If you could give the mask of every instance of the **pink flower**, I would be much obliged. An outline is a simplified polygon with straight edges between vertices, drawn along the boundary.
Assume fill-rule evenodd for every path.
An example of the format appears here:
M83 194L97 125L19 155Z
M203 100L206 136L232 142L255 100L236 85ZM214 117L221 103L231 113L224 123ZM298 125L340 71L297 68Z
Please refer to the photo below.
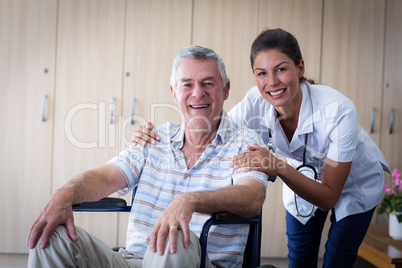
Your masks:
M387 185L385 185L384 188L384 192L387 194L391 194L392 193L391 188Z
M400 179L401 175L401 174L398 169L394 169L392 172L392 177L396 179Z
M395 180L394 178L394 185L397 190L400 191L402 190L402 180L400 178L396 178Z

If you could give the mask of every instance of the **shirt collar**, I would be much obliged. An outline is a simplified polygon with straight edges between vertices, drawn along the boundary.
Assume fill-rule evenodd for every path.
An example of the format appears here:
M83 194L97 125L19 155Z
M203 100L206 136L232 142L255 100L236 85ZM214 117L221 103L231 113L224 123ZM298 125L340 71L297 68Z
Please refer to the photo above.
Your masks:
M227 113L223 110L222 109L221 116L219 126L215 137L212 143L220 143L218 142L226 143L228 142L233 132L232 131L235 127L234 123L232 122ZM185 131L185 123L183 122L171 139L172 144L174 148L181 149L183 145Z
M301 85L302 97L302 101L299 115L298 124L295 135L300 135L313 132L313 107L310 93L310 89L307 83L302 83ZM274 129L276 123L279 123L278 119L274 120L268 120L271 118L277 118L277 111L273 105L269 105L267 110L268 116L262 118L262 124L270 129Z
M313 132L313 106L311 98L310 89L309 84L306 82L300 85L302 93L302 101L300 110L299 115L299 117L297 129L299 133L296 134L304 134Z
M285 152L289 150L293 152L305 145L304 144L306 135L313 132L313 124L314 120L313 109L313 104L311 98L309 83L305 82L300 85L302 93L302 101L299 114L298 125L295 132L291 142L289 143L285 135L282 130L279 120L277 118L277 113L274 107L270 105L269 112L270 118L276 118L276 120L272 120L268 123L266 123L269 129L274 129L272 140L274 145L282 151Z
M305 138L308 134L313 132L313 107L311 97L309 84L307 83L301 83L300 87L302 92L302 101L299 114L298 125L294 134L294 136L290 145L290 150L295 151L299 148L305 145Z

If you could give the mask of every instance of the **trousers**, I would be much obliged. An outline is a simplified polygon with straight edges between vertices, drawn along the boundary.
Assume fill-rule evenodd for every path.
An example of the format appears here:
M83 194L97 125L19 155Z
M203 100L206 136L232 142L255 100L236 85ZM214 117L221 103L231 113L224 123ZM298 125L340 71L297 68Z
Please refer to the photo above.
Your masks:
M331 224L328 234L328 238L325 247L323 268L345 268L352 267L357 257L358 249L362 242L368 229L375 208L365 212L348 216L336 222L334 210L333 210L330 218ZM317 209L315 216L311 217L305 225L301 224L297 219L288 212L286 212L286 232L288 239L288 251L289 267L294 268L309 267L317 267L318 256L322 232L328 213L321 210Z
M164 254L160 256L156 253L152 253L148 248L143 259L134 258L129 252L122 248L117 252L113 251L108 245L76 225L76 229L78 241L72 241L67 232L65 226L58 226L53 233L50 238L47 246L43 249L39 248L40 241L38 241L37 246L29 250L28 267L108 267L128 267L132 268L163 267L181 267L185 268L192 267L199 267L201 258L201 250L198 237L194 233L190 231L190 245L185 249L183 245L183 235L180 229L177 233L177 251L173 255L169 251L169 236L166 241ZM210 268L214 268L207 255L206 267Z

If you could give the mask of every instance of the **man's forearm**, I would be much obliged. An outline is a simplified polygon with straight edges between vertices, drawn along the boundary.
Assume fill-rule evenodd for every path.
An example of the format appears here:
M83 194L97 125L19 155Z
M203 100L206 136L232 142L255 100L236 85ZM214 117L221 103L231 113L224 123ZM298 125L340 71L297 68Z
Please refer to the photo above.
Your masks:
M103 190L102 181L99 177L97 170L90 170L75 176L62 187L58 191L71 194L71 200L72 204L78 204L76 203L96 201L104 197Z
M97 201L101 199L122 188L126 187L125 180L119 177L123 176L114 167L108 166L104 166L93 170L89 170L77 175L71 179L62 187L57 190L54 194L62 194L73 204L84 202L88 202Z
M187 202L193 206L194 212L209 214L211 214L224 211L233 213L242 216L248 217L256 215L261 212L262 205L265 199L265 188L260 182L256 182L251 185L234 185L216 190L187 193L185 197Z

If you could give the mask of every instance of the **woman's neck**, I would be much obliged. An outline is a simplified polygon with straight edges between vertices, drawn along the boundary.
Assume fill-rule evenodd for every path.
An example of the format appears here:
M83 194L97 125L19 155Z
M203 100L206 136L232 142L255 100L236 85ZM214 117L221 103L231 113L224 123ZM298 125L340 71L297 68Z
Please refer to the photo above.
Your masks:
M286 106L278 107L276 108L277 114L278 119L287 138L290 143L298 124L299 116L301 107L302 99L302 92L300 91L299 97L295 98L295 101Z

